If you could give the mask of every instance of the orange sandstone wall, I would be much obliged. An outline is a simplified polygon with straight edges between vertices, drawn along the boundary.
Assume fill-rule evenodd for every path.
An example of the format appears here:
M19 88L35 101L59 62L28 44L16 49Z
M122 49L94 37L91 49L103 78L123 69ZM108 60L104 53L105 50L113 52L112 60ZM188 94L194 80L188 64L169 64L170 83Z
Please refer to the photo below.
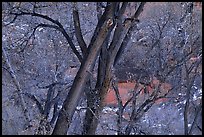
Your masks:
M119 92L122 100L123 106L127 100L132 96L131 91L133 91L136 83L134 82L119 82L118 85ZM112 88L110 88L107 94L104 102L106 105L110 105L117 106L117 100L114 89ZM161 83L160 90L160 95L164 95L166 93L172 88L170 84L166 83ZM160 82L160 81L156 79L155 78L151 84L151 86L147 86L146 88L147 92L149 92L151 94L153 90L156 86L159 86ZM142 89L138 98L140 98L144 97L144 86L140 84L139 85L139 89ZM168 100L167 98L162 98L158 100L155 102L158 103L169 101Z

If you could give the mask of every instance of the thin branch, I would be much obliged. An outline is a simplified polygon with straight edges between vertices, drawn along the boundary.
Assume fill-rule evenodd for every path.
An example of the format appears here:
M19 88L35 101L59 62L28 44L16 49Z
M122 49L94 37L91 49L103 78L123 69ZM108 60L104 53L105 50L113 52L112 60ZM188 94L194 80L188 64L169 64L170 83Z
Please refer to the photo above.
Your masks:
M76 3L74 1L73 6L73 18L74 22L75 34L80 47L83 55L83 57L85 57L87 53L87 46L83 38L81 29L80 25L81 27L80 22L79 15Z
M132 110L129 123L128 124L125 130L125 135L129 135L132 129L134 121L136 114L135 115L136 111L136 102L138 93L142 91L141 90L140 88L139 92L136 92L138 88L139 84L138 86L138 83L136 83L134 88L133 95L132 106Z
M11 16L12 15L18 16L29 15L42 18L51 22L55 24L60 27L63 27L61 23L58 21L51 18L46 15L39 14L37 13L33 13L21 11L22 12L18 13L10 12Z
M59 114L58 105L58 100L54 105L53 117L52 118L50 122L50 124L53 128L54 125L54 121L55 122Z
M54 91L55 93L54 86L56 86L52 84L49 88L47 92L47 97L45 103L44 110L43 114L45 115L45 119L47 119L49 115L52 105L52 101L54 96Z
M145 4L147 3L145 2L141 2L137 10L133 16L132 18L134 19L133 22L137 21L137 19L142 12Z
M184 133L185 135L189 135L189 131L188 124L189 120L188 122L188 110L190 103L190 92L194 82L196 75L196 73L191 79L189 75L190 75L189 68L188 69L186 64L185 63L186 77L187 81L186 83L187 87L186 92L186 102L184 108ZM196 72L199 64L199 61L195 69L196 69Z
M202 128L198 125L196 125L198 129L202 132Z
M194 63L193 62L189 68L188 67L187 73L190 74L195 67L197 69L200 64L201 64L202 60L201 57L199 60Z
M140 15L143 10L145 3L146 2L141 2L141 3L138 8L133 17L132 16L132 20L125 20L123 23L125 26L126 27L128 23L130 25L128 29L127 28L127 32L124 33L125 35L122 40L122 42L118 42L120 46L118 46L119 48L115 56L114 62L114 66L116 65L119 60L125 49L126 48L131 36L131 34L134 30L135 28L135 24L136 24L138 20L137 19L139 15ZM122 3L124 4L121 8L120 14L122 14L123 9L122 9L124 5L124 8L126 3ZM116 41L118 41L117 39Z
M133 24L129 29L124 38L119 48L114 61L114 66L117 64L120 58L124 52L126 47L127 47L127 45L131 37L131 35L135 28Z
M3 46L2 48L2 54L4 59L9 71L9 75L10 74L15 85L17 89L19 97L21 101L21 103L25 117L28 123L27 127L28 126L32 125L31 124L30 121L31 123L31 119L29 115L28 110L26 106L26 103L22 94L23 92L20 86L19 81L18 81L13 69L10 63L7 53L4 48Z
M97 15L98 21L100 19L102 15L102 10L103 12L102 8L104 8L102 4L102 2L96 2L97 9L96 7L97 11Z
M44 27L49 27L54 28L60 31L66 39L70 46L73 51L78 58L81 63L83 59L79 52L77 50L73 42L72 41L72 40L68 34L65 30L61 23L57 20L55 20L45 15L40 14L36 13L32 13L26 12L21 11L21 13L15 13L11 12L10 14L12 15L19 16L28 15L42 18L51 22L57 25L59 27L56 27L53 25L44 24ZM42 23L41 25L43 26Z
M13 19L13 20L8 23L3 25L5 27L13 23L14 23L18 16L19 15L15 15Z
M78 109L76 107L77 112L78 111L82 109L86 109L90 110L90 111L98 121L99 119L95 113L96 112L92 112L94 111L89 107L82 107Z
M43 107L39 100L36 98L36 96L29 93L24 93L24 95L25 95L31 99L35 102L41 114L43 114Z
M114 32L112 40L108 49L108 51L112 54L116 54L117 52L115 51L118 51L119 47L118 45L120 45L122 41L123 34L125 34L127 30L127 28L126 30L122 24L122 14L125 12L125 8L124 8L118 12L120 13L118 14L121 14L121 16L118 17L116 21L117 24ZM123 4L123 7L125 7L125 5L128 6L126 5L128 4ZM112 56L115 57L115 55Z
M117 85L114 80L113 82L112 80L112 86L115 92L118 104L118 109L119 107L118 114L118 119L117 120L118 132L117 131L118 135L122 135L123 134L122 131L122 124L121 126L122 122L123 108L122 100L120 94L119 95L119 90Z
M120 19L122 19L123 15L125 12L126 8L128 4L128 2L123 2L121 8L119 9L117 17Z
M192 124L190 129L188 135L191 135L193 130L193 128L196 123L196 121L198 117L199 112L202 110L202 106L200 104L196 109L196 113Z

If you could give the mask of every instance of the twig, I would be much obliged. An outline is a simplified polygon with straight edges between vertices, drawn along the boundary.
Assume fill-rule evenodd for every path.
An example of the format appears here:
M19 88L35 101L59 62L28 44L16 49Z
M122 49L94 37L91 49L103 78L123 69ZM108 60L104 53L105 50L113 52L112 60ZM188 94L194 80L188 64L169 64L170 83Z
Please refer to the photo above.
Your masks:
M87 46L82 35L82 33L80 25L79 13L78 12L77 3L74 2L73 5L73 18L74 22L75 34L79 45L83 55L83 57L85 57L87 53Z
M17 92L20 98L21 103L25 117L27 121L29 127L31 124L31 118L29 117L28 110L26 106L26 104L24 98L22 94L23 92L21 88L18 80L17 79L13 69L11 65L7 54L3 46L2 49L2 54L6 64L8 67L9 74L10 74L15 85L17 89Z

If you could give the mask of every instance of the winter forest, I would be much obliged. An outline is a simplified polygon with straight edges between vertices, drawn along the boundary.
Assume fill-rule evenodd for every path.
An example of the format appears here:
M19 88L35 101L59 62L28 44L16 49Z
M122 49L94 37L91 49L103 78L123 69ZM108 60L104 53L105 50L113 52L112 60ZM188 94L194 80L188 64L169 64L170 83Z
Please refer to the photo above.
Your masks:
M2 2L2 135L8 135L202 135L202 2Z

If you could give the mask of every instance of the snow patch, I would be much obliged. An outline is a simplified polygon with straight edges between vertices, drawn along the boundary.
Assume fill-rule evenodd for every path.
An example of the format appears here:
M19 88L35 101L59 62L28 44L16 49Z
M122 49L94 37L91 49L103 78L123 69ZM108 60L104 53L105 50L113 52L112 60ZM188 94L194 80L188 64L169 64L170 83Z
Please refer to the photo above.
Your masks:
M43 29L44 28L39 28L38 31L42 31Z

